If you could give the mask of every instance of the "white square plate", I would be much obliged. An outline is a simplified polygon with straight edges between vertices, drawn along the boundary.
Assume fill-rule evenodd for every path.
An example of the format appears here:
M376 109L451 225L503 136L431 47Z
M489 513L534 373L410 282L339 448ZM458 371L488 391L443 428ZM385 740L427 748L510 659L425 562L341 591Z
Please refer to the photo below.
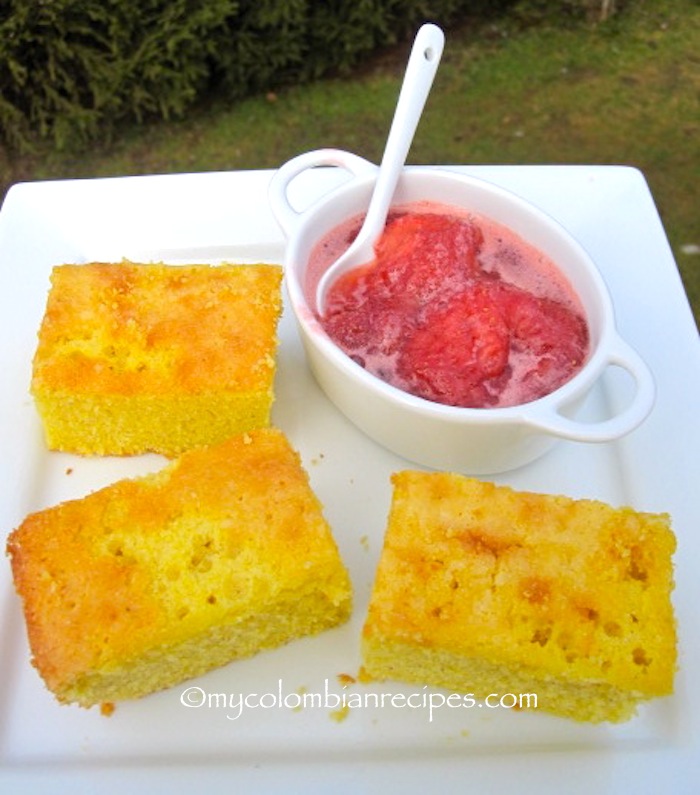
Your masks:
M478 167L457 169L498 183L540 206L567 227L596 260L612 292L621 333L647 360L658 383L658 400L651 417L631 435L615 444L590 445L562 442L543 460L495 479L519 488L603 499L642 510L670 512L678 538L676 606L680 633L680 668L675 696L645 705L634 720L619 726L584 726L540 713L482 707L434 710L357 702L367 693L429 696L433 692L391 683L369 687L347 683L340 674L357 674L359 637L382 540L390 496L389 473L411 465L366 439L329 403L310 376L291 316L283 314L274 418L300 452L350 570L355 589L355 613L347 626L225 667L189 683L132 703L119 704L113 716L57 704L31 667L22 617L7 563L0 567L0 626L2 650L0 685L0 783L3 791L138 792L157 786L170 792L230 790L232 783L272 791L382 792L390 785L406 792L455 787L531 789L538 792L646 792L664 782L673 793L693 791L699 741L700 691L692 676L700 667L696 606L698 602L698 524L700 353L697 333L661 223L641 173L625 167ZM44 309L51 266L64 262L129 259L182 262L258 261L281 262L285 243L266 202L271 172L254 171L23 184L11 188L0 215L0 367L3 375L0 399L0 526L5 535L30 512L163 465L159 456L93 459L46 452L28 388L36 334ZM344 178L336 169L318 169L300 176L293 186L294 200L305 206ZM584 407L593 419L619 398L623 386L609 373ZM314 696L303 709L293 709L304 692ZM335 709L342 698L354 706L342 716ZM248 707L238 710L239 698L248 697Z

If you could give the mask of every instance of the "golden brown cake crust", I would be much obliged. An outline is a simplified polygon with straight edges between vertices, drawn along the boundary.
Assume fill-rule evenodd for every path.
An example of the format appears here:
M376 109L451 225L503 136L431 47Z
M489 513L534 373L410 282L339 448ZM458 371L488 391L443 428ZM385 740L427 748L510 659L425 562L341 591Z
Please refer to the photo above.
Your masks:
M34 358L31 391L41 418L48 449L88 455L133 455L152 451L173 457L193 447L216 443L244 431L269 425L273 400L277 344L276 328L281 309L281 267L274 265L186 265L93 263L58 266L52 270L52 284Z
M372 658L384 643L450 654L453 658L476 659L555 680L560 677L570 682L600 682L644 698L671 693L676 662L675 626L670 595L673 585L672 556L676 544L667 516L614 508L595 501L519 492L461 476L442 473L400 472L394 476L394 499L363 638ZM371 658L366 673L373 675Z
M123 697L121 693L140 695L138 660L201 637L203 649L208 632L225 632L259 615L270 616L264 648L335 625L349 616L351 584L298 456L281 432L271 427L234 438L218 446L190 451L157 474L120 482L85 497L30 515L8 540L16 590L22 598L33 661L47 684L61 700L77 700L86 705ZM81 681L134 662L134 670L116 692L85 691ZM246 637L244 646L233 648L227 660L257 652L256 637ZM206 669L206 660L183 662L187 676ZM297 602L305 604L310 614L290 615L287 629L284 614ZM171 683L172 672L141 688L145 693Z
M281 307L280 293L281 269L275 265L170 266L157 264L124 263L93 263L56 266L51 273L52 284L35 359L33 387L103 394L188 394L220 388L248 391L268 386L277 320Z

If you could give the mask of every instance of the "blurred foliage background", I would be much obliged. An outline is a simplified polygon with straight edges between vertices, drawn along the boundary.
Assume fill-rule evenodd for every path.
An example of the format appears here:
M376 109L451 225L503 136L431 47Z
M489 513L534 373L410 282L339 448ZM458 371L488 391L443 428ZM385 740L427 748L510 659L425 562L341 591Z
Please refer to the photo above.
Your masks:
M466 13L487 17L512 4L511 0L436 0L428 3L412 0L331 0L321 3L304 0L53 0L46 1L8 0L0 15L0 134L10 148L27 151L35 137L48 138L59 150L112 134L120 123L157 117L164 119L180 117L202 96L213 93L231 100L285 84L302 84L332 71L345 75L366 54L398 41L427 15L442 25Z
M422 21L435 21L445 29L447 40L443 60L409 158L412 163L577 163L626 164L639 168L649 181L696 317L700 322L700 2L694 0L332 0L322 4L304 0L5 0L0 10L0 198L14 181L275 167L303 150L334 145L379 161L412 38Z

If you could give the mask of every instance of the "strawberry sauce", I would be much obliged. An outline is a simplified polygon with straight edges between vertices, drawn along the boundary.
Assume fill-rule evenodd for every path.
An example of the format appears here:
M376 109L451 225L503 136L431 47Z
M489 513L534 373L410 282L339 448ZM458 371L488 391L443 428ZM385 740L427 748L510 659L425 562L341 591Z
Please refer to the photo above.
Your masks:
M374 375L407 392L438 403L471 408L502 407L525 403L548 394L569 380L585 363L589 346L588 330L581 304L565 277L549 259L505 227L486 218L452 208L422 202L394 210L389 217L372 262L340 278L330 289L324 329L342 350ZM345 250L361 227L362 217L356 217L333 230L313 249L305 292L311 297L322 272Z

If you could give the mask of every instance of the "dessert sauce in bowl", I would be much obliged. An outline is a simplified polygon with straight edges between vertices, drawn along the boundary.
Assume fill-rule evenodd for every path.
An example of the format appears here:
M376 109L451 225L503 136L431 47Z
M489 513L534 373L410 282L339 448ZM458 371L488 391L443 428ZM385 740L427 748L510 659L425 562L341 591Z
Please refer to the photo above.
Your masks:
M585 350L576 366L550 390L503 402L490 396L486 401L442 399L444 379L440 376L441 348L452 349L451 361L459 368L460 354L452 323L444 295L432 320L413 322L397 334L415 354L404 359L422 369L423 377L412 380L440 386L424 393L388 376L346 347L332 328L332 310L321 319L314 304L314 286L323 267L322 249L341 232L361 220L373 188L377 167L362 158L341 150L324 149L302 154L283 165L271 180L269 196L273 212L288 239L285 254L285 278L290 301L311 370L326 395L363 432L398 455L423 466L477 475L498 473L522 466L542 456L560 439L594 443L612 441L632 431L646 418L653 406L655 390L651 372L636 352L617 332L610 294L595 264L577 241L551 217L516 195L483 180L436 168L407 167L401 175L392 206L394 217L420 211L466 218L487 233L488 245L477 252L483 267L494 236L511 241L510 251L522 246L544 263L539 276L526 275L523 281L545 283L543 300L548 301L547 273L555 268L559 304L569 302L585 323ZM575 418L585 398L608 367L618 367L628 372L634 383L634 395L619 412L595 422ZM298 174L317 166L338 166L350 172L352 178L299 212L289 202L288 187ZM507 300L530 301L528 284L518 283L517 266L507 275L486 265L475 294L483 300L485 292L507 294ZM358 329L375 324L386 338L388 315L359 316ZM474 305L472 298L461 297L466 317ZM409 342L416 327L424 333L419 342ZM514 360L506 366L501 381L508 382ZM563 325L566 343L566 322L550 317L550 326ZM518 395L517 378L507 391ZM400 285L399 290L412 295L415 289ZM497 315L508 314L496 304Z

